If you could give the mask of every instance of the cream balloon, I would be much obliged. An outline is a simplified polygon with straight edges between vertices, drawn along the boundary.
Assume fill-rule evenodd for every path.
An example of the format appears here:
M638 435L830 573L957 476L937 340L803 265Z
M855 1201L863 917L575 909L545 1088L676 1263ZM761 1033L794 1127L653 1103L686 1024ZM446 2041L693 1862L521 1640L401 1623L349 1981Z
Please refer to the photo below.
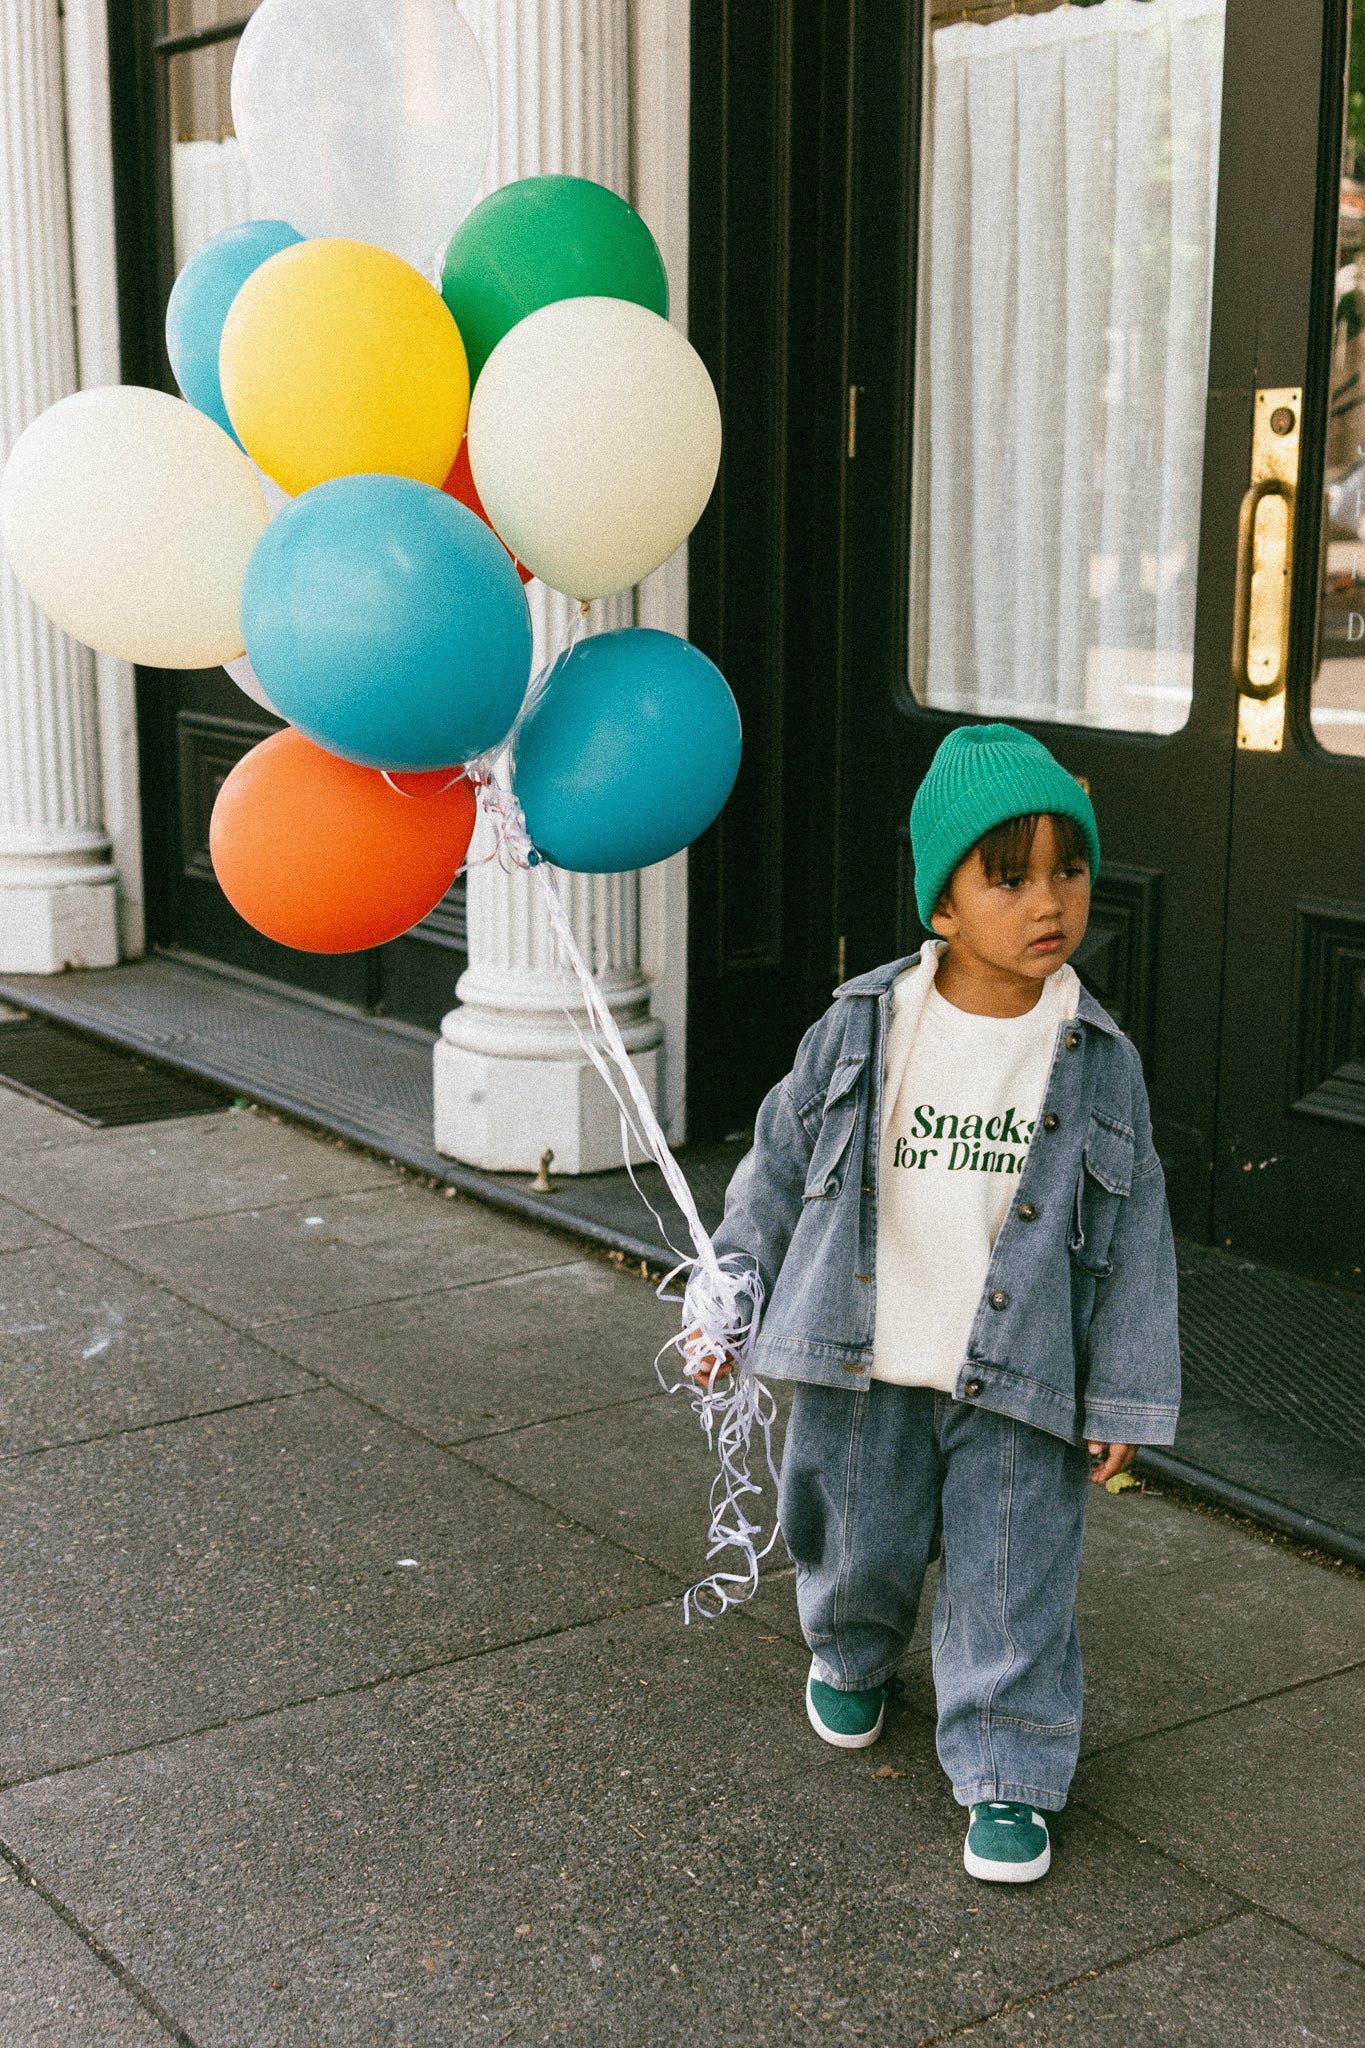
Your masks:
M37 603L60 627L99 651L153 667L194 669L214 666L244 651L239 602L248 559L268 520L265 500L248 459L221 428L185 401L154 390L121 385L77 392L48 409L19 436L0 480L0 533L15 573Z
M492 138L492 90L479 43L453 0L262 0L243 32L232 68L231 101L234 129L254 178L284 219L307 237L338 237L378 244L420 269L439 256L476 195Z
M667 559L687 537L707 504L719 469L721 413L710 375L687 339L658 314L629 300L589 297L557 301L525 317L506 334L491 354L474 389L468 428L469 463L487 516L511 553L550 586L582 600L631 587Z

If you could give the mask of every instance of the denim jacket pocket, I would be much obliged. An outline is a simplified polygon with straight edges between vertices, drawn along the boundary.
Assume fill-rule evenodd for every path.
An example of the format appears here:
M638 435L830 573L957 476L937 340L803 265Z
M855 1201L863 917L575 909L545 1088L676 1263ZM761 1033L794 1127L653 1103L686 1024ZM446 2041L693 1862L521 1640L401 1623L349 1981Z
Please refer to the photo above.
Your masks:
M812 1152L803 1193L804 1201L836 1197L842 1189L846 1163L858 1117L861 1085L867 1064L864 1058L840 1063L834 1070L825 1096L820 1127Z
M1082 1169L1077 1179L1073 1217L1068 1241L1071 1257L1083 1272L1095 1278L1106 1278L1114 1268L1109 1255L1120 1204L1131 1192L1134 1157L1133 1132L1095 1112L1091 1118L1084 1147Z

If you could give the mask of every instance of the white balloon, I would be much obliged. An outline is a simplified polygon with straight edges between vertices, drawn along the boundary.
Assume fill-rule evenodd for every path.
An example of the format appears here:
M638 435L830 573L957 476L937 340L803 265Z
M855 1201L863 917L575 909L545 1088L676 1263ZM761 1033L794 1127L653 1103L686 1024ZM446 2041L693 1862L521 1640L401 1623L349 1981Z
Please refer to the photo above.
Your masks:
M246 455L218 425L181 399L140 387L116 386L76 392L39 415L16 442L0 482L0 533L15 573L37 603L60 627L100 651L156 668L208 668L244 651L239 601L249 556L267 523L266 503Z
M269 698L259 682L249 656L243 654L222 664L228 676L249 699L275 717L283 717Z
M231 100L234 128L251 172L278 213L306 237L343 237L378 244L422 269L444 246L476 197L492 135L492 91L480 47L453 0L263 0L242 34L232 69Z
M709 373L687 339L654 311L617 298L589 297L556 301L521 320L498 343L475 385L468 424L469 465L488 517L510 551L551 587L586 600L632 586L666 560L686 538L706 507L717 475L721 449L721 412Z

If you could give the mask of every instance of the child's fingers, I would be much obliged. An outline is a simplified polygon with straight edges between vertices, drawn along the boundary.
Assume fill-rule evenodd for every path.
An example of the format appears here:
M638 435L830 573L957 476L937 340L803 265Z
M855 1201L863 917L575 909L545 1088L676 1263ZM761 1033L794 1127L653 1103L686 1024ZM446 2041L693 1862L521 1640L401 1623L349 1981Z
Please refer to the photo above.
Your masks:
M1135 1458L1136 1446L1122 1443L1090 1443L1088 1447L1092 1458L1101 1460L1092 1464L1091 1479L1093 1483L1104 1484L1111 1478L1131 1467Z

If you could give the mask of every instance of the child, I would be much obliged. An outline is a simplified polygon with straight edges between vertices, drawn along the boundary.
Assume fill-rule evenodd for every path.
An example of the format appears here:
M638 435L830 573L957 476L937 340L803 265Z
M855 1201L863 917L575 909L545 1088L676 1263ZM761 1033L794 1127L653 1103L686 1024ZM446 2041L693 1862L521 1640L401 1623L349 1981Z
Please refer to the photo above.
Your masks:
M1087 1488L1129 1467L1137 1445L1172 1442L1180 1396L1174 1247L1138 1053L1067 965L1084 936L1100 848L1090 798L1039 741L1005 724L957 728L940 745L910 814L917 905L939 942L843 985L758 1113L754 1145L731 1181L716 1249L755 1261L767 1303L755 1357L760 1372L797 1381L785 1442L778 1509L812 1658L805 1699L814 1730L835 1747L862 1748L880 1735L888 1684L913 1630L925 1569L942 1542L932 1638L940 1759L970 1817L964 1860L973 1877L1020 1884L1042 1876L1051 1862L1047 1814L1063 1808L1078 1753L1083 1687L1075 1608ZM730 1368L692 1332L690 1369L705 1382Z

